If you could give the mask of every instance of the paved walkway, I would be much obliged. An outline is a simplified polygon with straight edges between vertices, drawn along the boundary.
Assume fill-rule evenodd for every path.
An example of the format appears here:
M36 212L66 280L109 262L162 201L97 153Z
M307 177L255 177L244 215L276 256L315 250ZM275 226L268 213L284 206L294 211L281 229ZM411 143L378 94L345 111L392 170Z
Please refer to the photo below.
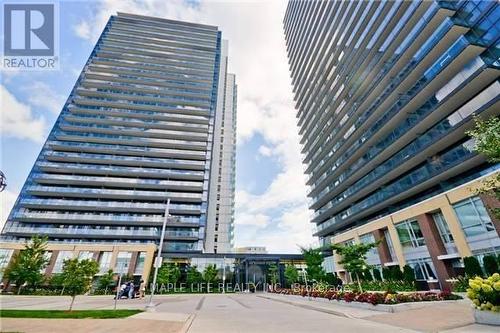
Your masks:
M156 312L139 314L125 319L113 319L97 320L89 319L75 320L71 319L55 320L31 319L2 319L0 331L33 332L69 332L75 333L134 332L200 333L251 332L265 333L278 332L382 332L386 333L399 332L407 333L414 332L476 332L480 333L499 332L492 327L473 324L471 307L464 301L451 304L437 304L424 308L395 313L387 313L341 306L307 299L299 299L267 294L237 294L213 295L175 295L155 297ZM70 297L4 296L0 296L0 304L2 308L15 309L67 309ZM75 304L75 309L113 309L113 297L106 296L78 297ZM120 300L117 308L144 308L146 300ZM280 300L270 299L279 296Z

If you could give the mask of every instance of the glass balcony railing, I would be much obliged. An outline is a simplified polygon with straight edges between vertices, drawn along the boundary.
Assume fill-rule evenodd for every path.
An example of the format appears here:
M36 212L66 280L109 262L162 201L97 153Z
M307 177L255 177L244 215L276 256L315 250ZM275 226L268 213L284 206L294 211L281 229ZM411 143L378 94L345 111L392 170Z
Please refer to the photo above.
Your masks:
M462 84L468 80L476 71L485 64L480 57L477 57L452 79L441 88L418 109L413 112L403 121L392 130L386 137L375 144L360 158L349 166L343 173L339 175L336 181L332 184L326 187L313 198L314 201L318 201L326 194L333 190L351 176L354 172L374 158L381 152L396 141L400 137L406 133L417 124L422 119L441 105L439 104Z
M97 211L101 208L129 209L132 213L135 209L164 212L166 205L162 203L121 202L111 201L74 200L60 199L45 199L25 198L21 198L19 202L21 206L34 206L55 209L68 209L65 207L70 207L75 210L82 208L93 208ZM192 214L197 214L201 209L201 205L193 204L182 204L170 203L170 210L174 212L177 210L189 211L193 211ZM199 223L199 217L176 216L174 220L184 223Z
M397 102L390 108L357 140L349 147L343 155L336 160L334 164L315 181L312 187L315 188L325 179L331 174L361 147L363 143L369 139L376 132L399 110L402 108L420 91L439 73L453 60L458 56L465 47L469 45L468 41L462 36L439 58L434 62L412 88L409 89L406 94L400 96ZM377 99L369 110L354 123L360 125L365 123L368 116L374 109L386 96L382 95ZM313 169L318 170L322 165L326 163L326 159L330 159L336 150L333 150ZM386 89L386 95L390 91ZM311 178L315 173L313 170ZM338 147L341 142L337 142ZM342 142L346 141L345 137Z
M182 181L169 180L147 179L127 178L109 177L87 176L69 175L53 174L33 173L31 178L35 179L66 180L69 182L74 181L114 183L124 183L132 185L157 185L166 187L173 186L177 186L202 187L204 183L200 182Z
M493 104L500 99L500 83L496 80L493 84L449 116L438 123L429 130L423 134L399 151L394 155L351 186L341 194L330 201L320 209L315 212L314 218L317 218L329 209L336 206L349 197L383 176L405 162L455 129L474 112L480 112L485 107Z
M473 151L474 141L471 139L449 150L436 158L432 163L428 163L414 170L399 180L390 184L359 202L356 203L349 208L339 213L317 226L318 231L320 232L333 225L349 218L370 207L380 203L389 198L405 192L417 184L421 183L435 176L475 155Z
M193 171L174 169L166 169L146 168L136 167L114 166L113 167L105 165L70 163L61 163L38 161L36 165L43 168L55 168L61 170L85 170L99 172L109 172L110 174L125 173L132 175L135 173L153 174L173 177L178 176L194 176L202 178L204 175L204 171Z
M37 192L70 194L71 193L81 195L83 196L87 194L106 197L107 196L130 196L147 197L151 199L155 198L156 200L161 199L171 198L175 200L189 199L194 200L201 200L203 196L199 193L184 193L172 192L154 191L132 190L96 189L76 187L43 186L37 185L32 185L25 188L29 192Z
M84 237L85 235L106 236L138 236L159 238L161 235L161 230L158 228L153 228L142 230L113 229L109 228L102 228L96 229L87 227L73 228L61 228L53 227L55 228L37 227L10 227L7 232L12 233L44 234L55 235L73 235L76 237ZM199 238L199 233L197 232L183 231L165 231L165 237L184 238Z
M72 158L84 160L86 159L93 160L102 160L107 163L111 164L114 162L122 161L129 162L138 162L151 163L165 166L173 164L186 167L191 166L195 168L203 168L205 165L205 161L182 160L178 159L167 159L159 158L143 157L125 156L105 154L74 153L67 152L51 151L46 150L43 155L49 157L58 157L70 160Z

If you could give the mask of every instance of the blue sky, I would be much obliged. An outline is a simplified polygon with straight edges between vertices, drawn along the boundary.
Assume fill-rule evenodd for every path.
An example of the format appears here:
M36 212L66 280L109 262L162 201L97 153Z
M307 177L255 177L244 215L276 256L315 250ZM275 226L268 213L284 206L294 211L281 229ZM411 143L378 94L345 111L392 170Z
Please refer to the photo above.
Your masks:
M271 252L298 252L298 245L307 246L313 242L300 156L293 104L282 27L282 20L286 4L279 1L247 1L238 3L229 1L161 1L106 0L93 2L60 1L60 70L48 72L1 72L0 86L1 106L0 136L1 140L0 169L7 175L8 189L0 194L2 225L39 152L41 147L110 14L120 11L218 25L229 42L230 71L236 74L238 89L238 115L237 180L235 240L237 246L259 245L266 246Z

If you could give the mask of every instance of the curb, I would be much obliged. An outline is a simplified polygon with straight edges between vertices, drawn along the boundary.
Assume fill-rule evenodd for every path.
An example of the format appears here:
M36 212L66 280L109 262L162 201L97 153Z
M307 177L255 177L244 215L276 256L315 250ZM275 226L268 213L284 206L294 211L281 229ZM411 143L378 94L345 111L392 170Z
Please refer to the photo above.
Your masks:
M316 311L330 314L342 317L349 318L356 318L356 317L349 315L349 314L333 310L327 309L322 307L318 307L310 305L284 300L282 300L270 297L259 295L256 296L259 297L270 300L286 304L303 308Z

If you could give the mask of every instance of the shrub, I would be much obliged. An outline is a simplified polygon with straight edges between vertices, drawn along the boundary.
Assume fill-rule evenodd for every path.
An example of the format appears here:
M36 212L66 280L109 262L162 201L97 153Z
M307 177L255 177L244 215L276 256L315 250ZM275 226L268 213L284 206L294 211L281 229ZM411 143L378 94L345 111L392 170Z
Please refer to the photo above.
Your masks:
M454 282L452 284L452 290L455 292L466 292L468 287L469 287L469 279L465 277L461 276L458 276Z
M412 267L408 265L405 265L403 268L403 280L410 283L415 281L415 275L414 271Z
M383 269L382 267L382 273L384 280L391 280L393 279L392 272L388 267L384 267Z
M376 269L375 268L373 272L374 278L377 281L382 281L382 277L380 271L381 270Z
M397 281L404 280L404 276L402 271L401 270L399 266L393 266L391 267L390 267L392 279Z
M361 282L363 290L372 291L383 291L391 293L402 292L415 291L416 289L415 283L402 280L401 281L387 280L382 281L365 281ZM347 289L354 291L360 291L356 284L349 284Z
M461 299L461 297L447 292L432 292L420 293L416 292L412 293L397 294L378 292L341 291L335 290L321 291L317 290L309 291L305 288L295 289L285 289L277 288L273 292L288 295L297 295L305 297L309 296L315 298L323 298L331 300L350 302L356 302L369 303L374 305L381 304L394 304L410 302L432 301L453 300Z
M470 256L472 257L464 257L463 262L464 260L464 265L465 275L469 277L483 276L483 273L479 262L476 257Z
M484 279L477 276L473 279L469 279L469 289L467 289L467 297L471 299L476 309L483 310L487 310L496 312L500 312L500 273L495 273L489 277Z
M484 269L487 275L492 275L499 272L499 269L496 258L494 255L485 255L483 259L483 263Z

